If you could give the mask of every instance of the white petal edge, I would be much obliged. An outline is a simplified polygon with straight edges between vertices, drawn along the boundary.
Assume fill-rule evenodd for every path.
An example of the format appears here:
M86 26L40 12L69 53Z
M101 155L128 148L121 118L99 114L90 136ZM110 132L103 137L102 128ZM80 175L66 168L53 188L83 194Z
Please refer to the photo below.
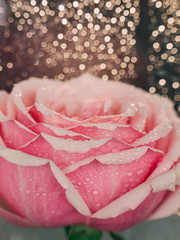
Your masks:
M34 135L38 135L36 133L32 131L24 125L16 120L14 119L12 119L6 116L0 111L0 122L6 122L10 120L12 121L21 128L27 131L28 132L33 134Z
M109 153L95 156L84 159L78 162L63 169L63 171L66 175L67 174L76 170L80 167L86 165L90 164L92 161L96 160L101 163L104 164L124 164L129 163L133 161L137 160L145 154L149 150L153 150L151 151L162 153L163 155L163 152L158 150L151 147L146 146L142 146L137 148L129 149L118 152L113 153Z
M132 146L137 146L147 144L151 142L153 142L159 139L168 135L168 134L172 129L172 128L171 124L167 121L159 125L144 136L143 137L138 139L134 142L133 141Z
M107 142L113 138L106 139L94 140L93 140L75 141L71 139L62 139L43 133L41 133L41 136L56 150L62 150L67 151L71 153L76 152L81 153L85 153L94 148L95 148L99 147L103 145Z
M38 123L30 126L28 127L39 126L37 125L43 126L50 129L53 133L59 137L61 136L65 136L67 135L71 137L78 136L83 136L81 137L92 139L91 137L78 133L70 131L68 129L55 126L48 124L42 123Z
M35 123L35 121L28 112L24 104L23 103L21 98L22 94L22 90L16 85L15 86L13 89L12 96L14 103L19 110L33 123Z

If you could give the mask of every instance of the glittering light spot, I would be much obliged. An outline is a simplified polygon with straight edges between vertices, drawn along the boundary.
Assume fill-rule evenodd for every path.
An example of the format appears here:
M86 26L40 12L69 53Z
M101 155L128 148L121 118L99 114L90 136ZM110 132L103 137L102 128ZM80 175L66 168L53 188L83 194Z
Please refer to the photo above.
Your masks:
M61 33L59 33L57 37L59 38L57 39L61 39L59 40L63 39L63 34Z
M7 68L11 69L12 67L13 69L13 63L9 62L7 64Z
M160 79L159 82L160 85L163 86L166 84L166 80L164 79Z
M112 69L111 71L112 75L116 75L118 73L117 69Z
M105 6L108 8L110 8L112 5L110 1L109 1L107 2L106 2Z
M59 45L58 41L53 41L53 46L57 47Z
M158 1L159 2L156 2L155 6L157 7L155 8L160 8L162 6L162 2Z
M102 78L105 82L106 81L108 80L108 75L103 75Z
M67 24L67 19L65 18L62 19L62 24L65 25Z
M66 43L62 43L61 46L62 49L66 49L67 45Z
M173 48L173 44L172 43L168 43L166 46L167 49L169 50Z
M158 29L161 33L162 32L165 30L165 26L164 25L160 25Z
M153 48L157 49L158 47L159 49L160 44L157 42L156 41L153 45Z
M180 35L177 35L175 38L176 43L177 42L180 42Z
M83 25L79 23L78 25L77 23L77 29L80 30L81 30L83 26L81 26Z
M168 61L170 62L174 62L175 61L175 57L173 56L169 56Z
M30 3L33 7L34 6L37 4L35 0L31 0Z
M85 69L85 65L84 64L80 64L79 67L80 70L84 70Z
M175 89L179 88L180 84L180 83L176 82L175 81L172 85L173 88Z
M47 6L48 3L47 0L43 0L42 3L43 6Z
M60 4L58 8L60 12L61 11L64 11L64 5Z
M152 32L152 36L155 37L159 36L158 35L158 31L156 30Z
M105 36L104 38L105 42L109 42L110 40L110 36Z
M76 1L75 2L74 0L73 5L76 9L79 5L80 4Z
M149 92L153 94L154 93L156 92L156 88L154 87L150 87L149 90Z
M131 9L130 7L130 13L133 14L137 11L136 10L133 6Z
M172 17L168 19L168 24L173 24L174 22L174 18Z

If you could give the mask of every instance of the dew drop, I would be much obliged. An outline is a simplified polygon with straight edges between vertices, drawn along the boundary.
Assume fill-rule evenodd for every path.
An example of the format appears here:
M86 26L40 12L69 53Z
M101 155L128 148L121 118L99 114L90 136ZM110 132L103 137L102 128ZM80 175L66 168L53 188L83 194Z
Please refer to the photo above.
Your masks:
M96 191L95 189L93 192L94 195L97 195L98 193L97 189Z
M127 172L127 176L132 176L132 172Z

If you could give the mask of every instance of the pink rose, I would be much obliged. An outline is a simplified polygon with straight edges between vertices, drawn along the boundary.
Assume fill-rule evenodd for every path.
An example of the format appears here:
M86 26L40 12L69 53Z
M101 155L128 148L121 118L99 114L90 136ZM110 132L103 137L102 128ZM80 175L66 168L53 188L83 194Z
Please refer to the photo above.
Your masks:
M179 164L180 156L180 121L174 111L170 101L157 95L152 95L127 84L110 81L105 82L87 74L85 74L74 80L66 82L59 82L47 80L32 79L16 84L10 94L0 90L0 216L13 223L25 226L34 226L51 227L78 224L85 224L100 229L109 231L125 229L143 220L167 216L177 211L180 205L180 188L176 185L180 184L180 168Z

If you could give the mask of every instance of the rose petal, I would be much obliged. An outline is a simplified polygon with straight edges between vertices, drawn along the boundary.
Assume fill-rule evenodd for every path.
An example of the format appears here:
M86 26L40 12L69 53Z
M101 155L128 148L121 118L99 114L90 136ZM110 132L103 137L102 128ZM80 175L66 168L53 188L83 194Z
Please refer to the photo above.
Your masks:
M70 218L69 220L61 216L69 216L71 211L73 220L74 221L79 222L82 218L77 211L81 211L81 215L90 215L90 211L79 194L67 178L52 162L45 159L41 159L21 152L5 148L6 149L0 150L0 175L3 180L3 182L0 187L0 194L11 209L21 215L27 217L34 225L49 226L59 226L59 224L64 224L64 221L72 223ZM31 158L35 158L33 162ZM67 199L68 199L71 204L68 203ZM50 163L50 168L49 166L48 162Z
M71 139L61 139L46 134L42 134L35 139L18 149L24 152L35 156L47 158L52 160L56 165L62 169L74 163L86 158L111 152L121 151L122 150L132 148L128 145L115 139L93 140L79 141L75 141Z
M61 138L66 139L70 138L74 140L89 140L92 138L86 136L82 134L78 134L64 128L62 128L50 125L48 124L39 123L29 126L29 129L36 133L37 134L45 133L49 135L55 136Z
M95 123L97 124L82 124L79 126L74 127L69 129L70 130L77 133L87 135L85 136L90 137L96 139L115 138L121 141L123 141L127 143L131 143L140 138L144 135L128 125L111 124L107 123L99 123L101 124Z
M160 175L169 170L174 164L174 163L178 162L179 159L180 161L180 149L179 145L180 139L180 125L179 121L175 121L173 128L173 130L171 133L171 141L169 142L168 151L164 157L163 161L161 162L154 172L153 171L152 177L155 177Z
M21 146L30 141L35 137L36 137L36 134L35 134L23 125L18 122L14 120L10 120L1 122L2 121L0 117L0 134L3 140L7 147L11 148L16 149Z
M180 207L180 201L179 203L180 195L180 187L176 187L176 191L174 192L169 192L166 198L165 199L157 209L149 218L148 220L153 220L167 217L173 214L177 214L178 211Z
M135 160L125 164L102 164L101 162L93 161L85 165L81 166L72 172L66 173L67 177L70 179L92 212L94 212L103 207L104 207L117 198L129 191L143 182L147 179L152 172L157 166L158 162L162 160L162 154L158 152L153 152L152 150L148 150L144 155ZM95 159L101 157L102 156L98 156L93 158ZM127 152L132 150L126 150ZM109 163L111 160L109 158Z
M33 224L28 221L27 219L20 216L1 207L0 208L0 216L5 220L12 223L12 224L16 224L20 226L27 227L33 227Z
M133 226L134 225L146 220L150 213L161 203L164 196L165 196L166 192L162 191L164 192L156 193L152 193L134 210L130 210L120 215L115 218L101 219L91 218L88 223L91 227L93 227L97 228L101 230L111 231L115 231L124 230Z
M128 192L108 205L101 209L93 215L91 216L93 217L103 219L109 218L116 217L119 215L124 213L129 210L133 210L137 208L147 197L151 192L151 191L155 192L157 191L157 187L159 187L159 182L161 183L160 186L161 192L163 192L163 190L172 190L172 189L168 187L175 184L175 175L173 169L169 174L169 172L151 180L149 180L138 186L132 190Z
M154 142L163 137L166 137L170 131L171 131L172 127L169 121L166 121L162 123L145 135L141 138L137 139L134 143L131 144L134 146L138 146L148 144Z
M86 165L87 165L96 159L99 162L105 164L124 164L129 163L133 161L137 160L140 158L144 155L150 155L151 157L155 154L157 156L158 162L160 162L163 156L163 153L155 149L148 147L144 146L144 147L135 148L124 150L123 150L120 152L106 153L108 154L99 155L87 158L80 161L63 169L63 172L67 174L68 173L74 171L80 167Z
M36 103L36 104L31 107L29 111L29 112L33 118L34 118L37 123L44 123L48 124L65 128L68 127L74 126L80 124L80 122L76 120L65 116L51 110L42 105Z

